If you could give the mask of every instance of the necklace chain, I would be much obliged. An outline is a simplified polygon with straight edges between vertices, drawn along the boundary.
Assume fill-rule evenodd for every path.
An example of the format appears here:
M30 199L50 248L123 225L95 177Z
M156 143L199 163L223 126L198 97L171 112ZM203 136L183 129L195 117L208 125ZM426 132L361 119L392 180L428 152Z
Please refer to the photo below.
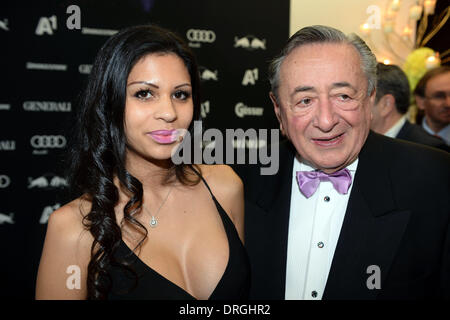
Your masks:
M152 228L154 228L156 227L158 223L157 216L159 212L167 200L173 188L171 187L165 198L162 202L155 214L156 215L151 214L150 210L148 209L143 205L142 205L145 210L150 214L151 218L150 223L149 223Z

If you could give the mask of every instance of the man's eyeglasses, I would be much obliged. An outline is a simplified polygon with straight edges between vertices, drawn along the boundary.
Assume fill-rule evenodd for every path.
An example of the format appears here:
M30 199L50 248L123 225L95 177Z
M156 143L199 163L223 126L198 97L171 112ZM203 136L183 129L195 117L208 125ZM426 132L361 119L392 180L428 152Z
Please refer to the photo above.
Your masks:
M447 96L450 97L450 91L448 92L437 92L433 94L430 96L425 96L426 99L433 100L437 102L443 102L445 101Z

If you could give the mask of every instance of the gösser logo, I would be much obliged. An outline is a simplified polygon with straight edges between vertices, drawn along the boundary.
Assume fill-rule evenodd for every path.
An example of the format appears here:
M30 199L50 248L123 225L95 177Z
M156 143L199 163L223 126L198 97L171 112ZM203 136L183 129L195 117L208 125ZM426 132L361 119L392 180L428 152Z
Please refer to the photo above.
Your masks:
M30 140L31 146L35 148L64 148L66 145L66 139L64 136L58 135L34 135Z
M238 102L235 106L235 113L239 118L243 118L245 116L249 116L247 115L254 116L262 116L263 114L264 108L252 108L247 106L243 103L242 102Z
M214 42L216 38L216 34L211 30L190 29L189 29L186 34L188 40L194 42L203 42L210 43Z

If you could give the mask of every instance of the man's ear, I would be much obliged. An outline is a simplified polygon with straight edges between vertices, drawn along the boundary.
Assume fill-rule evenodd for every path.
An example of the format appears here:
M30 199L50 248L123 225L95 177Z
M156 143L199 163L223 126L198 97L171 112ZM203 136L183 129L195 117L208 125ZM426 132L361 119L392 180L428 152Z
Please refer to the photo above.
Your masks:
M425 110L425 99L422 97L418 95L414 95L417 107L421 110Z
M380 111L380 115L383 117L385 117L393 111L397 110L396 109L395 99L393 95L390 94L386 94L380 99L379 103L381 107Z
M375 104L376 96L376 90L377 92L376 88L374 88L371 93L369 97L370 100L373 106Z
M280 112L281 112L280 106L275 95L274 95L272 91L271 93L270 91L269 96L272 102L274 109L274 111L280 126L280 130L283 135L284 135L284 131Z

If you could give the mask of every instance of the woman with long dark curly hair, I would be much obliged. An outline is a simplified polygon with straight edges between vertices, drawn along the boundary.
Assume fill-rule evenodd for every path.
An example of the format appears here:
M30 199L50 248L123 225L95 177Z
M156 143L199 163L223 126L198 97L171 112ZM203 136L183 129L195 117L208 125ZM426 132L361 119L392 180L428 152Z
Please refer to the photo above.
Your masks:
M195 58L183 40L171 32L156 26L138 26L128 28L111 37L103 46L96 57L86 89L82 96L70 161L71 183L78 193L79 197L51 214L39 268L36 289L36 299L247 299L249 280L249 262L243 243L243 184L230 167L222 165L206 165L174 164L171 155L187 131L192 133L194 120L198 120L200 112L199 77Z

